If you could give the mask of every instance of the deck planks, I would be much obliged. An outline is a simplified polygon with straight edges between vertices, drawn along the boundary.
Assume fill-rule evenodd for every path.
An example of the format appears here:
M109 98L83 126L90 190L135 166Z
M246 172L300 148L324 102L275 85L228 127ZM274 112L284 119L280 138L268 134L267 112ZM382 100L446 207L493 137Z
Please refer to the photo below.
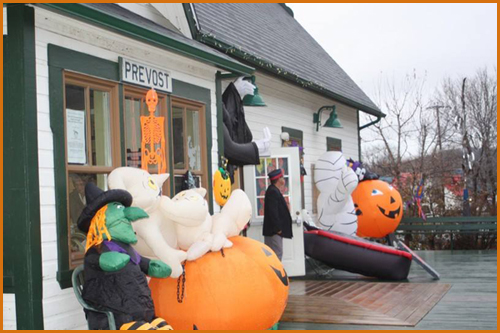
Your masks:
M428 284L361 282L345 282L341 283L329 281L309 281L293 281L288 304L281 321L344 324L362 324L408 326L415 326L449 290L450 284ZM300 294L294 294L298 289ZM376 299L371 295L377 295Z
M412 265L407 283L449 284L453 287L446 294L424 317L416 326L410 326L340 323L336 324L313 322L280 322L280 329L361 330L377 330L384 329L391 330L395 329L402 330L427 329L473 330L484 329L497 330L497 251L421 251L417 253L441 274L441 280L436 282L422 269L416 265ZM336 270L328 274L328 279L336 283L339 288L350 282L374 282L378 280ZM381 305L376 303L388 291L384 289L370 291L361 302L356 305L374 308ZM313 272L308 270L308 275L301 279L319 279ZM295 290L300 290L304 286L295 286L292 282L290 292L291 298ZM413 312L408 318L412 320L411 316L421 314ZM360 300L355 297L351 301ZM302 295L307 291L303 288ZM361 299L364 294L358 295Z

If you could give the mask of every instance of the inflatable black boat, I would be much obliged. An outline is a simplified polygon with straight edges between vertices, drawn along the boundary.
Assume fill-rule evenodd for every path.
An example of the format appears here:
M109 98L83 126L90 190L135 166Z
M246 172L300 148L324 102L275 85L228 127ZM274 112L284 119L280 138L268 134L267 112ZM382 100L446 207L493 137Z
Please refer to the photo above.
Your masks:
M339 233L317 229L309 226L309 230L304 232L304 241L305 253L310 257L320 261L333 268L386 280L403 280L407 278L412 260L411 254L394 248L359 238L353 237Z

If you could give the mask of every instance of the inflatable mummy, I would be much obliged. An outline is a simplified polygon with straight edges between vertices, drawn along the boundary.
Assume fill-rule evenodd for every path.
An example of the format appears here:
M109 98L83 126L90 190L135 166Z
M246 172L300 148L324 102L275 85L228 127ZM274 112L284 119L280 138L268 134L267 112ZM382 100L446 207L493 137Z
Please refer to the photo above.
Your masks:
M317 188L320 192L317 202L318 211L317 220L318 227L326 230L340 232L349 235L356 235L357 227L357 218L354 205L351 194L358 185L358 176L351 168L347 166L347 162L341 152L326 152L317 160L314 170L314 181Z

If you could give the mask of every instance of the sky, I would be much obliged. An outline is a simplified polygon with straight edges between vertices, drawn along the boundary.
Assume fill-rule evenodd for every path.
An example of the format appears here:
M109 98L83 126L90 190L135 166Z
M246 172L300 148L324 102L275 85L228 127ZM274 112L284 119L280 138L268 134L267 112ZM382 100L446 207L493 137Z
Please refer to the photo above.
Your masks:
M416 73L417 77L425 79L423 91L423 101L432 104L432 96L445 77L456 79L473 76L478 69L486 67L492 71L497 66L497 4L357 4L323 3L308 4L286 3L294 11L294 17L316 40L358 85L376 104L380 100L376 97L377 85L386 81L401 82L406 75ZM376 151L380 144L375 133L369 129L361 132L363 152ZM416 155L418 146L410 141L407 152L411 155ZM370 120L362 113L361 123L365 124ZM388 140L394 144L394 136Z
M329 3L309 4L287 3L294 12L295 18L316 40L362 89L374 101L375 86L381 77L397 79L416 71L419 76L426 76L426 91L430 95L446 75L455 78L473 75L479 67L495 68L497 63L497 4L343 4Z

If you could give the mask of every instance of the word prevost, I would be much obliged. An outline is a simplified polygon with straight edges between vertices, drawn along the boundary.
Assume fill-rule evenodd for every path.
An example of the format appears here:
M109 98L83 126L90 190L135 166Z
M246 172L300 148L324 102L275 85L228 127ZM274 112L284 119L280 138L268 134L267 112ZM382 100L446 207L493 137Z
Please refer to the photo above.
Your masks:
M170 92L172 91L171 84L171 77L169 72L167 71L136 62L132 60L121 58L122 63L121 74L121 81L132 83L150 88L154 88L161 91Z

